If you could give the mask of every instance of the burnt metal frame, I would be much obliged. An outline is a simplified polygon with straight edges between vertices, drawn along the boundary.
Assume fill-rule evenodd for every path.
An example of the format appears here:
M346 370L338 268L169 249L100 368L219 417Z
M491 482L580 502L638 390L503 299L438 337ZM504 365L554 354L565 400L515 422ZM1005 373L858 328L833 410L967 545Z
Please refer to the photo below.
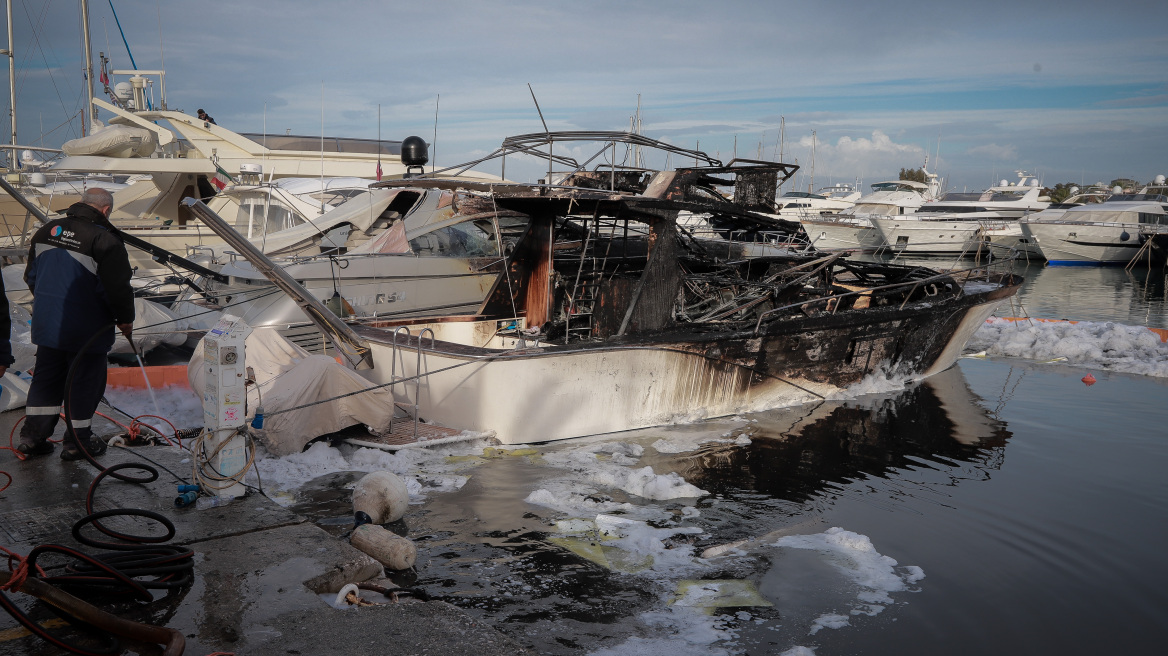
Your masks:
M787 181L799 169L798 165L736 158L724 163L702 151L683 148L638 134L618 131L561 131L525 134L505 138L500 147L484 157L400 181L392 181L381 186L403 186L399 183L417 182L421 180L458 176L483 163L498 158L504 158L509 154L525 154L573 168L566 177L579 173L596 159L618 143L639 147L651 148L695 160L694 167L677 167L677 170L697 170L709 176L722 173L738 173L750 170L774 170L782 176L780 183ZM556 142L602 142L602 147L582 163L573 158L552 153L552 148ZM623 170L650 170L616 164L615 158L606 165L597 163L595 170L610 169L615 177L616 168ZM728 186L734 183L716 178L703 176L703 181ZM555 188L549 179L542 185L531 186ZM537 149L543 146L548 147L547 153Z

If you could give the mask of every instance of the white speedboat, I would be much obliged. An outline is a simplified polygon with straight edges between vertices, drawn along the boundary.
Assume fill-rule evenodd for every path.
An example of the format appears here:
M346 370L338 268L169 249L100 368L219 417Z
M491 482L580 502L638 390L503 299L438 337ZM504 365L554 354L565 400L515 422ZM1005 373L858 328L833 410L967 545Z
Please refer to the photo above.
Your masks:
M1147 187L1142 193L1113 195L1106 202L1072 207L1066 210L1057 218L1028 221L1021 226L1024 232L1035 240L1043 256L1053 265L1090 265L1127 264L1141 248L1140 231L1168 225L1168 187Z
M979 193L956 192L946 193L935 201L924 204L913 214L871 218L872 223L880 232L887 249L894 253L955 255L978 253L990 243L989 235L1004 229L1030 213L1039 211L1049 206L1049 201L1041 198L1041 188L1038 179L1019 170L1019 180L1015 185L1003 180L1001 184Z
M822 250L852 249L875 250L884 245L880 232L872 224L870 218L877 217L906 215L914 213L925 202L935 199L940 189L940 180L937 175L926 172L928 184L907 180L886 181L873 184L871 193L858 199L853 206L838 213L826 213L801 220L809 239L816 248Z

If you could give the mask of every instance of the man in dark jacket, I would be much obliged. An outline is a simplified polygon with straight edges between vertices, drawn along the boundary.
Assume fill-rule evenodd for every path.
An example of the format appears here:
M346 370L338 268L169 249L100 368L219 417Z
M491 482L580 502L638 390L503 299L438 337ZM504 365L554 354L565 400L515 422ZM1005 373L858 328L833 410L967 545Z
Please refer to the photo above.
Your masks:
M2 277L0 277L0 376L3 376L9 366L15 362L12 351L11 344L11 318L7 296L6 295Z
M62 408L69 369L77 361L67 409L75 434L67 432L61 457L67 461L82 458L81 447L94 456L105 452L106 444L92 435L91 423L106 385L107 355L115 340L114 323L129 339L134 318L134 296L130 281L132 272L125 247L108 218L112 205L112 195L104 189L88 189L80 202L69 207L64 218L52 220L40 228L32 239L24 278L34 297L31 337L38 350L18 450L27 456L49 454L54 447L47 441L56 427Z

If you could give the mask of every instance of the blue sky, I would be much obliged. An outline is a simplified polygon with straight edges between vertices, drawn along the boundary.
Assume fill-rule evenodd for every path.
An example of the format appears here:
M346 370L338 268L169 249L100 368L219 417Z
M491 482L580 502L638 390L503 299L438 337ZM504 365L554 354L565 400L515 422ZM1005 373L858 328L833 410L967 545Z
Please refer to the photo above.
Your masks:
M113 0L139 68L166 67L169 105L192 113L201 106L232 130L320 134L323 83L324 129L328 134L376 138L378 105L385 139L415 134L433 139L435 100L440 93L437 152L439 166L465 161L493 149L505 136L543 130L526 85L531 82L551 130L626 130L640 93L645 134L729 158L737 138L738 156L775 156L781 116L786 126L783 159L804 165L803 184L809 183L812 130L816 132L815 181L877 181L924 162L925 152L953 188L982 188L1020 168L1038 172L1047 184L1131 177L1145 181L1168 170L1168 39L1159 5L1149 2L816 2L385 2L276 0L177 2ZM76 0L14 0L20 142L54 146L78 134L75 116L83 99L78 9ZM130 66L107 1L90 3L94 50L112 53L116 69ZM542 165L508 162L508 176L533 179Z

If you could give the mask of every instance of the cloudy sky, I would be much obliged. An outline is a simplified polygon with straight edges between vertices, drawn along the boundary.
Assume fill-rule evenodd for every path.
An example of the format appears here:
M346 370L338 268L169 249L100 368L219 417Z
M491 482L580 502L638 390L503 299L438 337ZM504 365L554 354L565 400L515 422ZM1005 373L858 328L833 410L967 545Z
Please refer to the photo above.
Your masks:
M732 156L778 158L780 120L786 118L782 158L804 166L802 185L808 184L815 131L815 184L895 178L899 169L929 163L947 178L950 188L982 188L1020 168L1039 173L1045 183L1107 181L1121 176L1144 180L1168 171L1168 34L1159 2L899 2L699 2L677 1L637 2L406 2L267 0L176 2L112 0L139 69L166 67L169 106L191 113L202 106L225 127L245 132L320 134L323 95L324 131L331 135L376 138L380 104L382 137L397 139L414 133L432 141L439 93L436 159L440 167L488 153L507 135L543 131L526 84L531 83L551 130L627 130L640 93L644 134L728 159ZM19 140L53 146L79 135L78 113L84 101L79 13L77 0L13 0ZM112 53L115 69L131 66L107 0L90 3L93 50ZM539 163L521 169L508 162L509 178L534 179Z

